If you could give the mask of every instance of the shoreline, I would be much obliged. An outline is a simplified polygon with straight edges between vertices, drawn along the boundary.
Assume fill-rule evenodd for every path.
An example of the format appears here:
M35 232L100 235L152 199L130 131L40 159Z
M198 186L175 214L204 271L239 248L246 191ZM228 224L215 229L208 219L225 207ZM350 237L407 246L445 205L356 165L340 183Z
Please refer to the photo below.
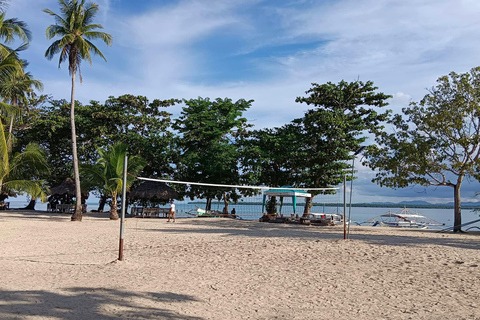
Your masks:
M71 222L69 215L10 210L0 211L1 241L0 259L5 273L0 292L2 303L0 318L57 319L108 319L117 318L164 319L353 319L478 319L480 288L477 284L480 274L479 233L457 234L432 230L408 230L352 226L350 240L343 240L343 228L263 223L252 221L216 218L202 219L178 219L176 223L167 223L165 219L127 219L125 230L125 261L118 261L119 221L112 221L98 213L84 215L83 222Z

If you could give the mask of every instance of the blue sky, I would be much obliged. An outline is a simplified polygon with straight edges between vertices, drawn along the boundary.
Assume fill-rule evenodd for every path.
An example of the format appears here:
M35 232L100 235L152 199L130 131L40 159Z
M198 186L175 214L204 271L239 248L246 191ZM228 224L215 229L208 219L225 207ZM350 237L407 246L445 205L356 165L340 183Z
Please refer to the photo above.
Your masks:
M114 39L112 47L99 46L109 62L94 57L92 68L86 62L82 66L83 84L77 87L76 98L83 103L129 93L146 96L150 99L220 97L255 99L254 105L245 115L258 128L279 126L303 115L308 106L295 103L295 98L304 94L312 82L372 80L382 92L393 95L389 107L398 112L410 102L420 100L435 83L437 78L452 71L463 72L480 65L480 0L343 0L331 1L295 0L285 1L239 0L219 1L213 0L158 1L150 0L97 0L100 8L97 20ZM59 13L57 0L12 0L6 17L16 17L28 23L33 35L31 47L21 55L30 62L29 71L44 83L44 93L52 94L57 99L70 99L70 82L66 65L58 69L58 60L47 61L43 56L50 43L45 37L45 30L54 20L41 10L47 8ZM415 187L399 190L380 188L369 181L375 173L359 166L359 179L355 181L353 201L396 201L420 199L436 202L450 202L454 191L448 187L432 188ZM464 181L462 200L471 200L480 188L479 183ZM178 114L181 106L171 108L171 113Z

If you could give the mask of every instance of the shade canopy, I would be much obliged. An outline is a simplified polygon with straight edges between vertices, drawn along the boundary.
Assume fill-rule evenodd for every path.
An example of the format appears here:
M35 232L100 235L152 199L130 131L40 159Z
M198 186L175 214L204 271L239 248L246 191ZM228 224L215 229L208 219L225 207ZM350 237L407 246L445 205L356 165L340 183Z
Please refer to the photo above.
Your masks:
M130 191L127 198L134 199L142 199L147 200L160 199L160 200L177 199L179 194L172 188L163 182L145 181Z
M276 189L270 189L264 192L263 200L262 213L265 206L266 200L266 196L277 196L281 197L281 207L283 204L283 200L282 202L283 197L292 197L293 213L296 213L297 197L303 197L307 198L312 196L311 194L303 190L296 190L294 189L290 186L287 186Z

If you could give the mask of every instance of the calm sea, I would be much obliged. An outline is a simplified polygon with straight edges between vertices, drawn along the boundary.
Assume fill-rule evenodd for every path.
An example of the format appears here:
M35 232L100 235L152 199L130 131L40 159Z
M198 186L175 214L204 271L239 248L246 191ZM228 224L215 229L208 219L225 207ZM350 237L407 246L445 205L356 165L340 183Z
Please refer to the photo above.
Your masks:
M394 208L368 207L351 207L351 220L359 223L363 223L382 214L390 211L396 212L401 211L402 207ZM442 209L438 208L420 209L413 208L411 210L444 224L441 229L453 226L453 217L454 219L453 209ZM243 219L248 220L258 220L262 214L262 205L254 205L230 204L229 208L230 212L234 207L237 215ZM197 205L178 202L176 203L177 217L193 217L188 213L195 213ZM462 208L462 223L466 223L480 219L480 215L467 208ZM339 213L343 213L343 204L336 207L332 207L314 206L311 212ZM10 208L20 208L24 207L29 203L25 200L12 199L10 202ZM290 205L282 208L282 212L285 216L289 216L293 211L293 207ZM87 202L88 210L94 210L98 208L98 202ZM36 210L46 210L47 205L43 203L37 203ZM465 226L463 230L473 227L480 228L480 222ZM296 206L296 213L302 214L303 210L303 206ZM215 205L211 209L222 211L223 206ZM104 210L110 210L107 205ZM130 208L126 211L130 213ZM199 205L203 209L203 205ZM347 215L349 210L347 207ZM167 205L162 207L169 207Z

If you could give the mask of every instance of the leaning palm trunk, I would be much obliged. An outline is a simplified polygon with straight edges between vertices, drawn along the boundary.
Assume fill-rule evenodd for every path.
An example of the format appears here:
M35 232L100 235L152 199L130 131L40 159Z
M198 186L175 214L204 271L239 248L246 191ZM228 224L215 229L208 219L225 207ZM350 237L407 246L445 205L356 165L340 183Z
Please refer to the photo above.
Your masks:
M118 220L119 218L118 212L117 208L118 208L117 196L117 192L113 192L111 196L112 196L112 204L110 210L110 220Z
M72 221L82 221L82 209L81 192L79 172L79 166L77 152L76 134L75 123L75 114L74 110L75 104L75 80L76 72L72 70L72 78L71 101L70 119L71 121L72 145L72 152L74 173L76 202L75 211L71 218Z
M8 152L11 153L12 151L12 144L13 126L14 118L12 115L10 118L10 122L9 129L7 145L8 147Z
M8 152L11 153L12 151L12 141L13 129L14 117L13 114L10 118L9 131L7 144L8 148ZM12 105L15 106L17 105L16 99L12 99Z

